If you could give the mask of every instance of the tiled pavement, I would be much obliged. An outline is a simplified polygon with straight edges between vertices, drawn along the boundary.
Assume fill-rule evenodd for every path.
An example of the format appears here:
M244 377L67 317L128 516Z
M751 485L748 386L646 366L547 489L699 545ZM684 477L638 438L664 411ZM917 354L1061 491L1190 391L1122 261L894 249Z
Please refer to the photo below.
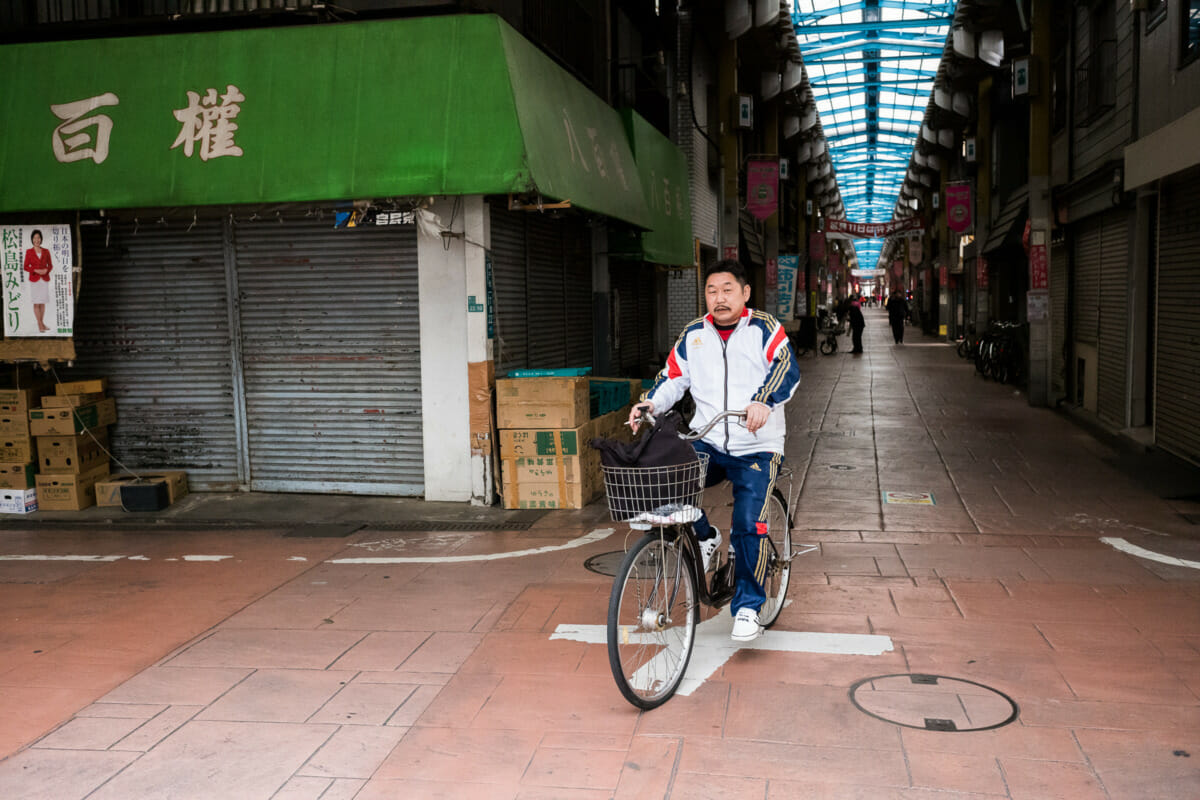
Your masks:
M412 533L366 529L345 538L290 538L281 527L156 529L117 525L70 528L0 522L0 555L93 555L96 561L0 561L0 797L107 800L162 798L321 800L399 798L824 798L874 800L1200 798L1200 569L1135 557L1099 540L1107 536L1188 562L1200 562L1193 500L1165 500L1117 468L1121 455L1051 410L1031 409L1013 389L982 381L947 347L909 333L910 344L892 347L882 316L869 311L868 353L803 359L804 385L790 407L789 457L800 494L796 536L821 548L795 561L791 604L758 649L739 650L694 692L642 714L621 699L609 674L604 646L550 637L559 624L603 624L611 579L583 568L587 557L620 549L624 531L570 549L559 546L611 526L602 507L547 514L529 531ZM1020 708L1016 721L990 731L947 732L895 725L863 713L850 702L849 688L866 677L920 672L972 681L1010 696ZM969 690L953 702L877 683L872 700L916 718L941 713L975 724L990 720L985 689ZM890 636L893 649L875 657L776 651L771 638L790 631ZM445 557L460 559L364 565L342 559ZM909 500L931 492L935 505L883 503L885 491ZM509 558L485 556L541 547L544 553Z

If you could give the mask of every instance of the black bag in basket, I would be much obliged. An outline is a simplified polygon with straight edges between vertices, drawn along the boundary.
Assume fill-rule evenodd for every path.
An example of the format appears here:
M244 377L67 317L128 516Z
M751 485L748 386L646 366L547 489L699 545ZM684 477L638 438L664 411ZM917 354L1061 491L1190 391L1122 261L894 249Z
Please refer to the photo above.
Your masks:
M653 426L642 426L642 436L630 443L598 438L591 440L590 445L600 452L601 462L604 467L643 468L677 467L697 463L698 456L690 443L679 438L678 428L682 420L678 413L670 411L657 418ZM654 471L625 473L619 470L605 474L610 496L635 499L636 508L626 508L630 516L641 511L650 511L664 504L679 501L678 488L669 482L665 483Z

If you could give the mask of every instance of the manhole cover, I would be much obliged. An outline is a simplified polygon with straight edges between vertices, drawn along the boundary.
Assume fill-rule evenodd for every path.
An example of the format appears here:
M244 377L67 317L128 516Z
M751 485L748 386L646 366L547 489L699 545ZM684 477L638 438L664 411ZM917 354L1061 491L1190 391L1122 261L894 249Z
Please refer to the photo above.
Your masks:
M855 707L872 717L904 727L938 731L965 732L995 729L1015 721L1018 715L1018 707L1012 699L995 689L969 680L931 674L895 674L868 678L855 683L849 691L850 698Z
M830 430L826 431L818 430L808 430L808 436L812 438L850 437L855 437L855 432L852 430Z
M846 471L854 470L857 468L851 465L839 464L832 464L834 465L829 465L829 469L833 470Z
M624 551L613 551L599 554L592 556L585 560L584 565L590 571L606 576L615 577L621 563L626 555Z

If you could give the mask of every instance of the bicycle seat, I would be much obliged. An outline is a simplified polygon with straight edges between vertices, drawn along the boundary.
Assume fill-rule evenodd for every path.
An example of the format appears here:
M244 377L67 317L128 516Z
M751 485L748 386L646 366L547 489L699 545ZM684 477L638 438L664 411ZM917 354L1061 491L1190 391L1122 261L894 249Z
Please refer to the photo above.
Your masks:
M644 530L654 527L694 523L701 517L701 510L691 505L675 504L668 504L640 514L628 520L631 528Z

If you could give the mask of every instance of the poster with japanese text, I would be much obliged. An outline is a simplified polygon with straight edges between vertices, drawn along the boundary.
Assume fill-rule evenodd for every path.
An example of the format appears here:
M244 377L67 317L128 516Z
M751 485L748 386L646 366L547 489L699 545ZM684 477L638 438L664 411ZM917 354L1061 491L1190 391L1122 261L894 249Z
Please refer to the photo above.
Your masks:
M73 317L72 266L74 262L71 225L15 225L0 227L0 273L3 277L4 337L69 337L73 335Z

